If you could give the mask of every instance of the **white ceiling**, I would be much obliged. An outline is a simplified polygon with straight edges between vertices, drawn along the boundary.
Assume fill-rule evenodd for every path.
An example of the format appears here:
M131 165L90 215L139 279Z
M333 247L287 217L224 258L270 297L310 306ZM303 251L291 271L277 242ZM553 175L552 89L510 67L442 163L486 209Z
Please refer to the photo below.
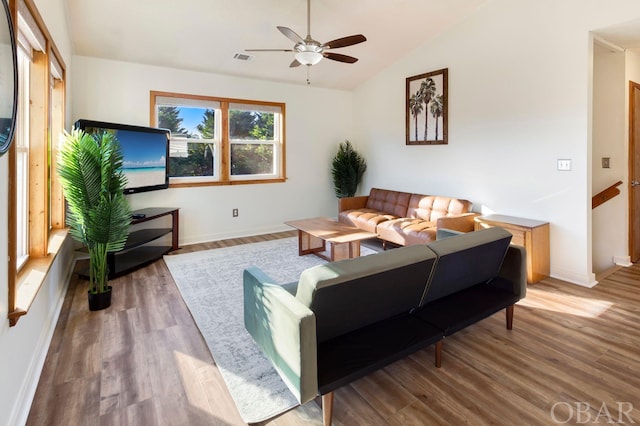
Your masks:
M275 26L287 26L305 38L306 32L306 0L66 0L67 15L74 54L123 61L208 72L235 75L301 84L306 84L306 67L289 68L294 54L279 52L255 52L253 61L245 62L233 59L234 53L243 53L246 48L292 48L294 44L277 30ZM310 69L311 84L320 87L350 90L447 28L459 22L489 0L311 0L311 36L322 43L352 34L363 34L368 38L365 43L332 51L358 57L356 64L347 64L324 59Z
M640 19L636 19L613 26L593 31L600 39L613 44L615 46L625 49L629 49L635 52L640 52Z

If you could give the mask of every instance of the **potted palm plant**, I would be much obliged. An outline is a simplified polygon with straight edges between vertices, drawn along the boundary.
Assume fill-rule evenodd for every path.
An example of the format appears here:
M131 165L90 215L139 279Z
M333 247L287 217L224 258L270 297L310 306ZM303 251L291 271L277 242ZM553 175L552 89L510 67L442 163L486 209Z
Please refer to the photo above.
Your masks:
M92 135L76 128L70 133L65 132L58 162L58 171L68 205L67 223L70 227L72 237L86 246L89 254L89 287L88 294L90 311L107 308L111 302L111 288L108 284L109 271L107 259L107 253L122 250L128 237L131 218L131 211L123 192L127 181L122 171L122 155L119 144L115 136L108 132Z
M356 151L348 140L340 144L338 151L333 160L332 165L332 174L334 185L335 193L338 198L353 197L355 194L358 186L367 167L365 159Z

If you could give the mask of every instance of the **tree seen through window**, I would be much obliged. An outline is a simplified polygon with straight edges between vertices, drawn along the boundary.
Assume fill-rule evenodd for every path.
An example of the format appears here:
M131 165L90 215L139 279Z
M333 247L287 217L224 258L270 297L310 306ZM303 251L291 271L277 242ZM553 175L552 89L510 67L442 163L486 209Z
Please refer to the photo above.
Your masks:
M215 144L202 141L216 140L216 113L220 112L213 109L198 108L201 114L201 120L193 129L185 128L183 122L188 109L193 113L193 108L174 106L158 106L158 127L170 129L172 133L172 148L170 152L170 176L177 177L204 176L214 176L215 158ZM229 137L231 141L230 152L231 175L275 174L275 165L273 144L258 143L258 141L273 141L275 130L275 114L271 112L236 110L231 109L229 113Z
M171 177L182 176L214 176L215 145L211 143L198 143L195 139L213 139L214 131L214 110L203 109L202 123L197 128L200 134L192 133L182 125L184 120L181 116L181 108L176 106L159 106L158 111L158 127L170 129L172 134L169 162L169 169ZM177 139L187 139L178 141ZM191 143L189 139L194 139Z

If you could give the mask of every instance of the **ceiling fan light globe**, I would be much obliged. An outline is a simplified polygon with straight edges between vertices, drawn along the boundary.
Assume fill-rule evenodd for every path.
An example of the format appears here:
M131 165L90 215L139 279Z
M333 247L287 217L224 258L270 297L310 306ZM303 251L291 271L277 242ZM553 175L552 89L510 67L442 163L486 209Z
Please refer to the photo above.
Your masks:
M295 53L295 57L297 61L304 65L314 65L320 62L323 56L320 52L310 51L303 51Z

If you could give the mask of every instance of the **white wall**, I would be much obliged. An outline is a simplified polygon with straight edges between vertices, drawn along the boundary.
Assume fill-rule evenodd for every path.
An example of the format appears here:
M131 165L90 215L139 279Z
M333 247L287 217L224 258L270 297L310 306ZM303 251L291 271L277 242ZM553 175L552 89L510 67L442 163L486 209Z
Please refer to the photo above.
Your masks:
M0 318L5 319L0 326L0 401L0 425L22 425L26 420L55 327L72 271L74 253L72 240L68 238L63 245L27 315L21 317L15 327L8 327L6 297L2 297L2 305L0 309ZM6 279L2 283L2 294L7 295ZM6 277L6 267L3 263L3 272ZM6 254L6 243L3 248Z
M27 315L21 318L15 327L9 327L7 298L8 290L8 262L0 262L0 369L0 425L14 425L23 424L26 419L39 376L62 303L73 259L70 241L66 241L46 278ZM63 0L36 0L35 2L47 26L53 35L65 62L70 65L70 43L63 14ZM7 237L8 221L8 159L4 155L0 160L0 229L0 259L8 259Z
M628 50L625 52L626 62L625 60L626 70L626 81L630 80L640 84L640 52L639 48L634 50ZM627 125L624 126L628 129Z
M68 68L70 62L72 46L71 45L66 17L66 1L62 0L33 0L40 14L45 20L48 29Z
M128 197L133 208L152 206L174 206L180 208L180 241L182 245L205 241L291 229L282 224L286 220L308 217L337 215L337 202L333 192L330 171L330 162L340 142L352 136L352 96L350 92L321 89L310 86L293 85L105 60L74 55L73 106L73 117L139 125L150 125L149 108L151 90L286 103L286 159L288 179L286 183L180 188L132 195ZM239 208L239 218L232 218L232 208Z
M624 181L623 185L619 186L621 194L593 210L593 272L603 272L614 265L614 257L622 259L628 256L628 203L626 186L628 165L626 129L627 116L625 106L627 83L625 79L625 53L596 43L594 49L593 100L593 137L592 196L619 181ZM610 157L610 168L602 168L602 157Z
M355 90L354 111L357 138L362 144L370 166L364 188L375 186L468 198L474 202L474 209L547 221L551 222L551 275L564 280L584 285L593 285L591 234L591 71L592 63L589 31L640 16L640 3L629 0L613 0L606 3L598 2L539 0L494 0L467 19L419 48ZM445 67L449 69L449 144L445 146L405 146L405 78ZM556 159L572 159L571 172L556 171Z

